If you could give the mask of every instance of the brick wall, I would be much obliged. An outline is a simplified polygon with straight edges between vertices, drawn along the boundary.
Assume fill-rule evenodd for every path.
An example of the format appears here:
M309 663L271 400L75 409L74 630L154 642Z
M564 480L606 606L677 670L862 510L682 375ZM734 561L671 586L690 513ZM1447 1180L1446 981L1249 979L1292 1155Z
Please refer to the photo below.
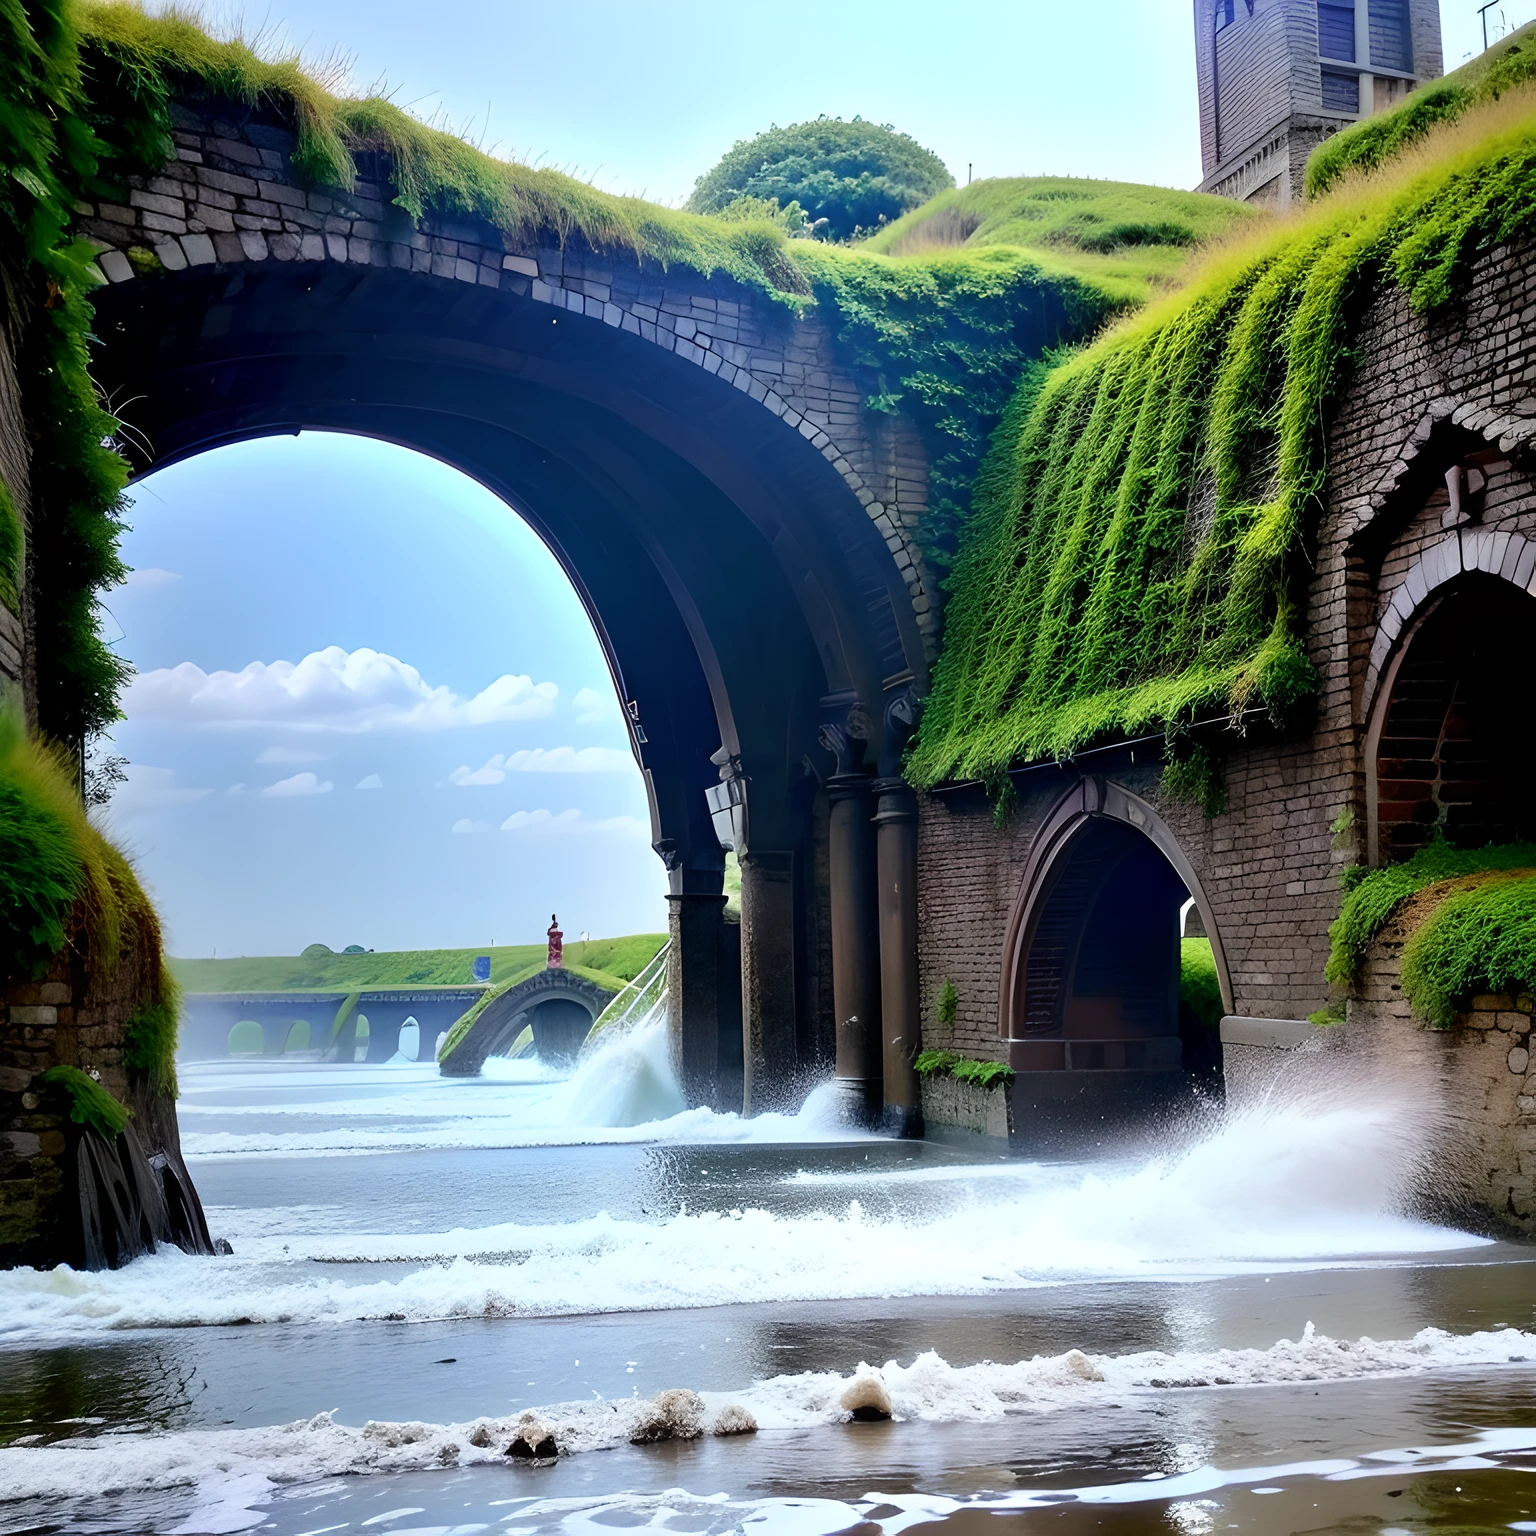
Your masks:
M114 284L200 267L308 261L384 267L505 292L623 329L725 380L818 448L863 506L891 552L930 657L937 631L933 581L916 547L915 530L927 506L927 461L915 429L907 419L882 417L873 426L863 404L867 392L839 360L828 328L817 317L793 322L777 307L721 275L709 278L677 265L666 271L622 254L597 254L573 239L560 246L548 235L510 241L484 222L435 216L417 222L391 203L388 186L361 179L351 193L297 185L288 161L296 139L285 128L249 115L233 119L174 105L176 158L153 177L132 179L126 203L82 204L77 230L98 244L100 270Z
M1415 1018L1400 989L1400 958L1406 940L1428 911L1424 898L1415 898L1386 926L1368 951L1344 1029L1328 1032L1327 1044L1380 1067L1382 1085L1411 1095L1419 1102L1431 1163L1424 1180L1427 1192L1440 1203L1478 1206L1515 1231L1536 1236L1536 1071L1532 1071L1531 1050L1536 999L1529 996L1477 996L1451 1030L1430 1030Z
M1536 442L1536 263L1525 247L1491 252L1476 264L1466 303L1440 318L1417 316L1394 290L1362 317L1359 359L1332 414L1328 453L1330 473L1309 598L1309 653L1319 673L1316 715L1309 735L1279 742L1228 742L1226 810L1215 818L1160 797L1155 763L1105 759L1113 768L1086 763L1152 803L1171 829L1209 900L1231 974L1234 1013L1258 1017L1301 1018L1326 1003L1327 928L1338 912L1338 870L1365 857L1367 812L1364 743L1373 650L1389 622L1421 608L1427 595L1413 572L1432 550L1448 575L1473 567L1520 576L1536 595L1536 553L1521 567L1506 535L1535 530L1536 490L1526 446ZM977 788L922 797L920 808L919 918L925 1042L1001 1060L998 1016L1004 937L1034 835L1050 807L1073 782L1073 770L1052 768L1019 776L1020 809L1001 833ZM1444 464L1478 445L1493 456L1480 526L1446 532ZM953 980L960 999L952 1032L936 1025L931 1005L945 979Z

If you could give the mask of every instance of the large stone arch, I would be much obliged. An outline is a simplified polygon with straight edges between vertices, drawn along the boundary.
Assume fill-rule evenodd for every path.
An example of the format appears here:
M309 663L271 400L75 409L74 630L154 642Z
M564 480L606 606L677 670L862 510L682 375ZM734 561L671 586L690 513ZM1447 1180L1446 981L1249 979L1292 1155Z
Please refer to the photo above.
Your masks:
M997 1032L1008 1048L1011 1065L1027 1073L1036 1069L1029 1038L1018 1034L1015 1025L1028 1011L1027 989L1030 957L1045 910L1073 848L1082 834L1097 823L1112 823L1129 829L1153 847L1196 905L1212 946L1225 1010L1233 1012L1233 994L1228 963L1214 911L1195 870L1169 826L1148 802L1107 777L1084 775L1056 801L1034 835L1005 932Z
M381 437L442 459L485 484L538 531L573 581L604 647L651 797L653 842L668 870L679 971L716 973L723 850L704 795L728 777L744 792L742 996L749 1079L765 1095L832 1049L829 943L816 886L826 813L820 784L835 766L818 735L858 716L869 765L898 760L901 744L884 741L893 701L925 692L936 617L914 533L926 497L926 465L912 425L865 412L866 387L844 367L824 323L797 317L732 281L531 237L519 247L485 224L436 216L416 222L388 203L390 188L362 183L351 193L299 186L289 170L290 132L258 111L177 105L176 161L132 186L125 203L83 207L78 228L99 245L98 378L125 413L140 470L248 437L320 429ZM706 991L678 980L674 1026L712 1040L729 1003L697 1018Z

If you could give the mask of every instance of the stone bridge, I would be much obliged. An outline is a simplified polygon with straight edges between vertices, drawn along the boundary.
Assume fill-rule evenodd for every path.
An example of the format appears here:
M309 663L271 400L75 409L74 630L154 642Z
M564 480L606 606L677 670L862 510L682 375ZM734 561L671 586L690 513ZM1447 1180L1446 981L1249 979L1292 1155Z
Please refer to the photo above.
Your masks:
M914 426L863 406L876 384L844 360L823 318L800 319L733 281L546 240L516 245L482 222L403 214L382 182L321 191L299 184L289 166L295 135L260 109L175 106L175 158L118 202L81 206L77 228L100 246L98 377L147 448L139 472L244 438L313 429L385 438L449 462L496 492L543 537L579 593L606 653L650 797L653 843L670 876L674 1055L694 1099L753 1108L778 1101L804 1069L829 1063L835 1051L831 912L854 908L873 920L878 839L891 898L884 936L866 941L865 975L882 947L904 1039L917 1039L914 932L915 805L897 770L935 648L934 584L913 539L926 504L927 466ZM723 829L742 859L740 950L722 936ZM829 856L828 789L858 804L853 866ZM872 1110L879 1111L880 1017L865 1007L858 1053ZM916 1107L910 1071L891 1092L903 1113ZM722 1064L745 1053L740 1099ZM849 871L870 888L844 900L837 887Z
M1322 976L1342 865L1403 856L1439 825L1480 840L1532 837L1530 665L1535 603L1536 267L1527 248L1485 254L1463 303L1431 321L1390 292L1362 319L1354 371L1329 421L1328 476L1309 595L1309 650L1322 682L1314 721L1283 736L1260 724L1224 748L1227 807L1214 817L1160 794L1161 738L1016 773L1020 809L1000 831L978 786L953 785L917 804L898 772L934 651L933 581L913 543L928 474L914 426L863 408L872 389L816 314L797 320L734 282L548 242L511 246L489 227L438 218L412 223L377 182L347 194L298 186L287 169L291 135L258 112L177 109L176 159L117 204L83 209L79 227L101 244L100 375L162 463L258 434L325 428L381 436L449 461L497 492L547 540L588 608L627 711L671 891L670 1013L674 1056L692 1101L756 1109L781 1101L804 1071L832 1062L866 1112L910 1132L923 1123L911 1058L918 1041L1013 1064L1013 1127L1061 1115L1097 1126L1121 1103L1182 1082L1202 1047L1179 1010L1176 969L1126 958L1169 954L1189 902L1211 940L1232 1041L1294 1041L1328 996ZM742 926L722 924L723 837L743 858ZM993 1111L938 1109L930 1115L996 1125Z
M440 1064L443 1076L473 1076L479 1074L487 1057L506 1054L525 1028L532 1027L536 1052L542 1060L565 1061L575 1057L593 1024L615 995L594 981L561 967L549 967L513 986L490 1000L456 1047Z
M282 1056L297 1024L306 1025L307 1050L324 1050L327 1060L355 1061L359 1046L366 1048L362 1060L385 1062L396 1052L400 1031L409 1018L420 1026L419 1059L430 1060L435 1040L484 994L485 987L420 987L363 989L331 1033L343 1006L353 994L340 989L307 992L186 993L177 1052L178 1060L190 1062L226 1060L230 1054L230 1033L237 1024L248 1021L260 1026L264 1056Z

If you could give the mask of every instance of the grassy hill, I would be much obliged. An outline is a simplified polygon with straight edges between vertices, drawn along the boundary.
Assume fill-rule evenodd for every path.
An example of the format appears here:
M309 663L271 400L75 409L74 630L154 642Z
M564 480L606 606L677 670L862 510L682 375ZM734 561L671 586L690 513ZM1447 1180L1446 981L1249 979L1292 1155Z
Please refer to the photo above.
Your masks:
M1046 269L1081 280L1126 302L1144 298L1149 289L1166 284L1185 267L1193 247L1223 235L1233 225L1259 217L1252 208L1223 198L1151 186L1068 177L992 178L943 192L862 244L861 250L892 257L929 257L946 250L1004 246L1027 251Z
M490 955L492 986L521 979L545 965L546 945L540 944L353 954L315 953L297 957L245 957L226 959L170 959L172 972L185 990L196 993L339 990L344 992L394 986L463 986L473 983L472 962L477 956ZM663 934L566 942L565 959L569 968L609 986L634 978L666 940Z

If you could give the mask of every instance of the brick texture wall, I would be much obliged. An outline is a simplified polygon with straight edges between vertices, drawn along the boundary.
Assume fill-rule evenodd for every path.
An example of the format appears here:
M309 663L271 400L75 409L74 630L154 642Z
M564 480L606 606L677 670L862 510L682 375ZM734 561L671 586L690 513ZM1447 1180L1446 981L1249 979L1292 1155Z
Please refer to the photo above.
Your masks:
M1427 554L1446 580L1474 569L1536 595L1536 542L1525 565L1512 541L1523 529L1536 541L1536 482L1528 449L1536 437L1536 266L1530 247L1492 251L1477 263L1465 305L1434 319L1415 314L1395 290L1379 299L1363 319L1358 361L1332 414L1328 454L1330 472L1309 597L1309 653L1320 674L1315 721L1307 736L1264 744L1228 739L1226 810L1214 818L1160 796L1156 765L1123 756L1097 768L1153 804L1169 825L1208 898L1231 973L1233 1012L1256 1017L1301 1018L1326 1003L1327 930L1339 906L1338 871L1365 856L1368 813L1364 753L1370 682L1384 662L1377 636L1398 633L1433 597L1423 572ZM1073 770L1051 768L1018 776L1020 806L1000 833L979 788L924 796L920 808L920 947L926 1042L1002 1060L998 1013L1005 932L1035 833L1050 807L1073 781ZM1488 458L1489 481L1479 523L1446 531L1444 468L1469 453ZM960 1000L952 1032L935 1024L932 1004L946 978L954 982Z
M83 204L76 228L98 245L100 270L113 283L150 279L191 268L269 263L318 262L384 267L497 290L623 329L721 377L808 440L833 466L875 524L897 566L930 657L937 632L933 579L916 548L915 530L927 506L927 461L915 429L905 418L870 417L859 382L839 360L828 327L817 317L793 323L775 306L723 276L706 277L677 265L666 271L622 254L597 254L573 239L561 246L547 236L512 242L483 222L434 216L417 222L391 203L387 186L361 179L351 193L297 185L288 160L296 140L285 128L249 115L235 119L174 106L176 158L156 176L132 180L126 203Z

